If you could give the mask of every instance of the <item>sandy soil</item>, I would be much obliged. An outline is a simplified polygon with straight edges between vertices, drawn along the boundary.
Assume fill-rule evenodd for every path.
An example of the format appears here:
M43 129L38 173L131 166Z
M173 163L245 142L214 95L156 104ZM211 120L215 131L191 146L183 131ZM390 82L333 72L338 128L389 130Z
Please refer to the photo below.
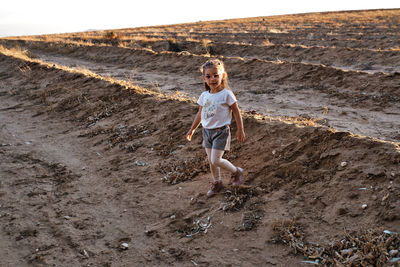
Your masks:
M384 234L385 247L370 253L367 248L346 252L347 247L333 245L365 229L381 233L385 230L400 232L400 190L399 51L396 46L399 36L399 10L301 15L141 28L121 31L126 36L113 45L100 45L102 33L92 33L0 39L0 44L9 49L17 47L33 59L12 54L5 48L0 54L0 200L0 263L4 266L303 266L303 260L318 261L323 265L389 264L389 260L400 256L393 251L399 248L398 235ZM185 135L198 108L193 101L203 90L198 71L199 66L208 58L206 51L223 59L227 66L231 85L239 100L243 113L247 139L243 145L235 144L226 157L246 170L246 183L238 189L230 188L228 174L224 174L225 190L210 200L204 196L208 188L209 173L199 131L190 144L185 141ZM287 240L277 226L291 221L296 227ZM180 51L172 51L169 38L175 38ZM330 249L314 254L317 244ZM212 40L207 47L201 46L203 38ZM133 43L129 38L143 37ZM332 254L332 245L340 255Z

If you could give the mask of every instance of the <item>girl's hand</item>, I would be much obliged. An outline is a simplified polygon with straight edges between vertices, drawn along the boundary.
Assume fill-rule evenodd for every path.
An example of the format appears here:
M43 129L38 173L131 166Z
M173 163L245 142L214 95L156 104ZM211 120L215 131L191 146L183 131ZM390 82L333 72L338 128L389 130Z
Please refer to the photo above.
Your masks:
M195 131L195 130L190 129L186 135L186 139L189 141L191 141L193 135Z
M244 142L245 138L246 138L245 135L244 131L242 130L237 130L236 135L236 139L239 144Z

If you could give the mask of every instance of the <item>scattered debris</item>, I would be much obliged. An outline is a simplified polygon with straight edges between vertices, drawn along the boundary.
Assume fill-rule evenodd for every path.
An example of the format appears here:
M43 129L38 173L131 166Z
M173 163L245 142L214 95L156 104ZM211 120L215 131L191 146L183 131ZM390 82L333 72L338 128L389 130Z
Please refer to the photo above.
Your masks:
M235 230L240 231L249 231L255 229L258 223L259 223L263 216L263 212L260 210L257 210L253 211L247 211L243 213L242 217L242 221L240 227L239 227Z
M225 211L238 211L244 204L247 200L253 196L259 195L256 189L251 187L244 186L242 185L241 187L235 188L231 191L232 190L226 190L225 193L225 197L226 201L222 204L222 210Z
M182 160L175 160L168 162L164 162L160 164L158 168L160 172L164 174L163 181L173 185L189 180L195 177L200 173L208 171L208 163L204 159L204 157L193 157L195 158L190 158Z
M383 232L390 235L397 235L398 233L397 232L393 232L388 230L384 230Z
M182 235L182 237L186 237L190 238L200 233L207 233L212 224L211 221L211 216L206 216L198 217L209 209L204 209L202 210L196 211L189 214L184 217L180 216L175 220L170 223L173 225L173 230Z
M304 260L300 262L305 263L317 265L319 264L319 260L317 259L314 261Z
M212 217L208 216L204 219L194 219L193 224L191 228L186 234L186 237L191 237L201 232L207 233L208 230L211 226L211 218Z
M398 258L392 258L389 262L391 263L400 262L400 257L396 257Z
M343 237L324 246L305 241L305 233L302 226L294 220L274 223L273 230L279 235L271 241L276 242L280 242L288 245L294 249L295 253L300 253L311 259L319 260L319 263L324 266L385 266L389 263L397 262L395 257L398 253L390 252L399 248L400 244L400 239L399 234L385 229L383 233L379 231L365 230L361 230L356 233L345 233Z
M149 163L147 163L143 161L136 160L135 163L135 165L140 166L145 166Z

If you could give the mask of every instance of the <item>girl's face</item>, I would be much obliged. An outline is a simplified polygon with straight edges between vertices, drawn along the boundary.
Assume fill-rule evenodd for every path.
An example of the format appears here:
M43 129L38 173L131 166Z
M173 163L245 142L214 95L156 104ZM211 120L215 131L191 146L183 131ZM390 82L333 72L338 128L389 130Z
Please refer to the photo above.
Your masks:
M223 89L222 84L223 79L226 77L226 73L222 71L222 70L215 67L209 67L211 68L206 68L202 76L204 81L211 89L212 90L218 90Z

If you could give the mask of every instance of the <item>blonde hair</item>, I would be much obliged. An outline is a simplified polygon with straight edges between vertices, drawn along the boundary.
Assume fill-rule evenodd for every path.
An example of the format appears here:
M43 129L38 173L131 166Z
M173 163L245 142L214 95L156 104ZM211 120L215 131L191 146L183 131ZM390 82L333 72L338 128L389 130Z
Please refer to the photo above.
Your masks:
M216 68L221 71L221 72L226 74L221 83L223 87L229 89L228 80L228 76L225 70L225 68L224 64L221 60L217 59L210 59L203 64L200 69L201 73L204 75L206 69L211 68ZM208 92L209 91L211 90L207 83L204 83L205 88Z

